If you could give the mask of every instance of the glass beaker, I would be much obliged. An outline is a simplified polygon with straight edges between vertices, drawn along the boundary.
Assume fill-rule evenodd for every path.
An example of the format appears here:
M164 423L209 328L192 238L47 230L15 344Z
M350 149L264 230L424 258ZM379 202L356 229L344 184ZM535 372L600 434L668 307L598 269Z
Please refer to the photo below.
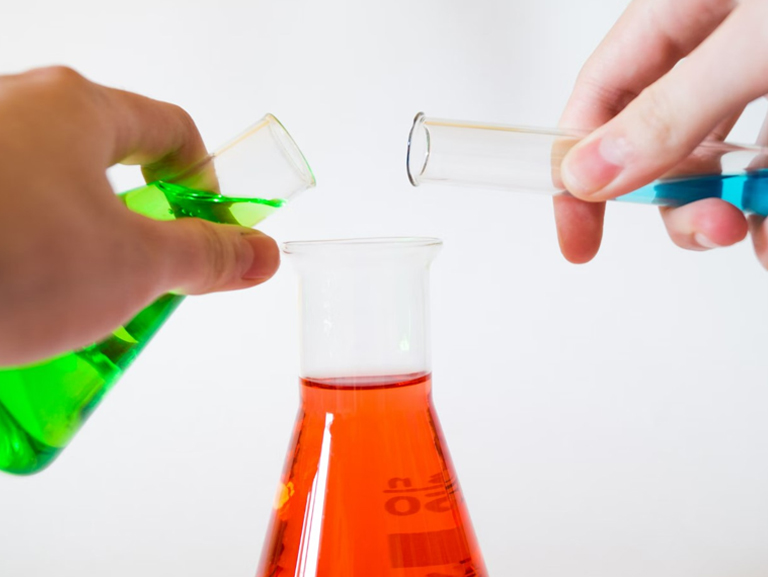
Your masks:
M41 471L61 452L97 405L184 298L177 294L166 294L144 309L129 322L98 343L45 361L18 367L0 369L0 470L16 474L31 474ZM310 168L296 144L277 119L269 114L232 141L175 176L120 194L119 198L130 210L158 220L170 220L186 217L200 217L215 222L253 226L277 210L298 192L314 186L315 180Z
M432 402L430 360L428 293L428 267L441 246L441 240L427 238L371 239L285 243L284 250L300 276L301 350L300 378L301 404L256 577L430 577L486 577L486 572L457 479Z
M415 186L425 183L442 183L514 191L543 193L550 195L568 194L560 177L560 165L568 150L587 135L587 131L564 129L536 128L429 118L420 112L415 118L409 135L406 162L409 180ZM701 143L688 157L659 180L613 200L667 206L678 206L706 198L720 198L747 212L768 217L768 148L708 140Z

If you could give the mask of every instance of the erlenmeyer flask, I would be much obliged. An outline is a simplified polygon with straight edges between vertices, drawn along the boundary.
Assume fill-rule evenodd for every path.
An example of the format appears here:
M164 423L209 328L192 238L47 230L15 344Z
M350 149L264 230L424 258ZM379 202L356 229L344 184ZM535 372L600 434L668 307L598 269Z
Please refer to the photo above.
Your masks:
M301 405L256 577L479 577L487 575L455 473L432 402L428 316L428 268L441 243L437 239L413 238L286 243L283 249L299 270L301 298Z
M104 340L84 348L40 363L0 370L0 470L17 474L29 474L41 471L60 453L100 401L184 298L180 295L166 294ZM158 220L171 220L184 217L200 217L215 222L253 226L285 204L289 198L315 184L314 176L295 142L274 116L267 115L256 124L216 152L194 164L175 177L141 187L118 195L129 209Z

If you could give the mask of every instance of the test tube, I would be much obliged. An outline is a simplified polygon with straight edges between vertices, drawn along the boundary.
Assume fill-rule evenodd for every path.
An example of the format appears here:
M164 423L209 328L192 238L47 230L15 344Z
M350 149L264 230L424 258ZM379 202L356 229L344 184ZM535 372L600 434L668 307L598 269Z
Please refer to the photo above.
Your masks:
M409 135L406 161L408 178L413 186L429 183L451 184L479 188L538 193L549 195L569 194L560 179L560 165L568 150L587 135L587 131L547 128L537 128L431 118L420 112L415 118ZM717 141L705 141L671 171L652 183L613 200L665 206L678 206L706 198L721 198L745 212L768 216L768 148Z

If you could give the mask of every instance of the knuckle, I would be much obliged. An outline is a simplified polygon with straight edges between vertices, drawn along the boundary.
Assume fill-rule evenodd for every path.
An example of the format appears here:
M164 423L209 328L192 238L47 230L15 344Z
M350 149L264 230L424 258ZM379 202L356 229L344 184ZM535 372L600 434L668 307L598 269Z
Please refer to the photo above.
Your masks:
M235 249L232 244L228 242L225 236L218 233L214 225L202 220L195 220L196 233L201 243L205 272L202 276L203 286L206 290L210 290L227 282L236 269L237 257Z
M33 70L27 73L30 76L47 85L58 89L73 90L77 90L82 89L90 83L77 71L67 66L59 65L55 65Z
M46 110L53 115L57 114L71 124L80 123L88 127L99 126L101 122L98 114L103 104L103 96L98 86L88 80L78 72L66 66L51 66L30 71L24 74L28 80L26 87L26 93L31 102L35 103L40 110Z
M200 147L204 148L198 129L191 115L185 110L177 105L169 103L162 103L162 110L173 128L172 132L175 136L175 142L169 147L169 151L158 161L144 166L154 167L186 159L190 149L194 150Z
M173 113L182 127L187 130L197 132L197 128L195 123L191 115L183 108L177 105L173 104L169 104Z
M198 129L191 115L183 108L175 104L170 103L166 103L168 112L169 114L178 125L179 129L177 133L185 137L183 142L186 142L190 135L197 136L198 134Z
M174 114L180 127L179 134L183 135L183 140L181 148L188 147L202 146L202 141L196 124L191 115L184 109L176 105L171 105Z
M587 102L596 102L599 107L603 109L612 117L620 112L638 96L637 92L625 87L613 85L602 78L602 69L593 70L593 66L586 65L577 77L576 87L581 97Z
M676 143L676 132L673 128L673 108L669 98L663 91L652 85L641 93L640 97L636 100L637 106L633 112L642 131L650 136L656 144L666 147L675 147Z

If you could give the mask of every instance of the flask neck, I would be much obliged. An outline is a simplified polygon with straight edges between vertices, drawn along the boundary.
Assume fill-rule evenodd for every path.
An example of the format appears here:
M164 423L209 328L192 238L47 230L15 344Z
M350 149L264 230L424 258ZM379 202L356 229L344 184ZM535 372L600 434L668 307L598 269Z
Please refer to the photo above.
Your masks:
M300 279L301 376L306 379L359 378L358 387L374 381L370 377L424 374L430 370L429 305L429 265L442 244L437 239L363 239L346 241L288 243L283 247L298 271Z

